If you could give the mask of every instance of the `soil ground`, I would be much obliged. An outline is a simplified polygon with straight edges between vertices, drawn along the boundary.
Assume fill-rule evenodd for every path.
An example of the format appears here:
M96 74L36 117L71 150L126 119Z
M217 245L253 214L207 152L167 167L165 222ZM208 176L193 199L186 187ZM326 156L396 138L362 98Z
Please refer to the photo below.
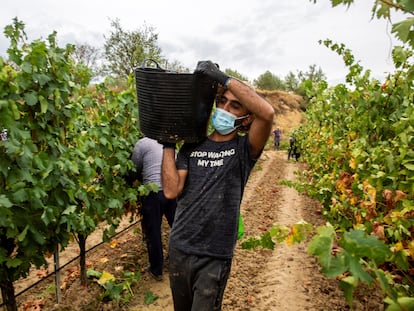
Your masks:
M315 258L307 254L307 242L290 246L279 244L272 250L243 250L238 243L233 261L232 270L225 293L222 310L229 311L255 310L259 311L312 310L349 310L337 280L324 277ZM140 271L141 279L131 287L133 295L129 303L122 306L117 303L100 299L104 289L95 282L91 280L87 287L82 287L79 282L79 271L77 261L67 266L61 273L62 291L60 304L56 304L56 297L53 287L54 281L51 277L18 297L20 310L52 310L56 311L69 310L128 310L132 311L145 310L173 311L173 307L168 278L168 261L166 264L163 281L153 280L144 269L147 263L147 256L139 225L135 224L108 243L97 247L88 253L87 258L88 266L98 271L107 271L118 277L125 271ZM304 164L292 160L288 161L286 151L266 150L260 159L248 182L241 207L245 229L245 237L257 236L275 225L291 225L302 220L311 223L314 227L324 224L318 203L293 189L279 184L279 180L295 180L295 171L304 169ZM355 297L354 310L384 310L381 294L371 288L357 291ZM62 253L61 260L78 255L75 245ZM30 280L26 279L16 283L16 292L28 285ZM102 238L99 234L89 238L89 245L95 245ZM164 224L163 237L167 246L169 228ZM41 277L46 272L41 270L32 272L34 278ZM150 303L148 299L152 297L156 300ZM53 270L53 264L48 270Z

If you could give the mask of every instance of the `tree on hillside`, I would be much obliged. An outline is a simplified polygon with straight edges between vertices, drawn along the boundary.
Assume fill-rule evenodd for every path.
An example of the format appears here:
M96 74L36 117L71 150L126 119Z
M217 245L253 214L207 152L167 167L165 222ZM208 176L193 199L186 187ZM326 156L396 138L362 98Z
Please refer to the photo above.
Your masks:
M94 79L100 76L101 70L99 63L102 58L102 54L99 48L97 48L87 43L82 44L76 44L75 49L71 55L72 59L74 60L75 64L82 64L87 67L91 70L91 74Z
M111 21L111 23L113 29L109 37L105 37L104 52L105 63L104 66L105 72L120 78L125 78L134 72L134 69L140 65L144 59L149 58L153 59L159 62L162 60L161 53L161 48L157 45L158 36L155 32L154 27L144 24L141 29L133 31L126 31L122 28L118 19Z
M225 73L228 75L233 77L242 81L249 81L247 77L238 72L238 71L227 68L226 70L225 68Z
M261 75L256 79L255 79L253 83L255 87L260 89L267 90L285 90L285 85L283 81L277 76L273 74L269 71L266 71L265 73Z
M286 89L286 90L291 91L296 93L297 89L299 88L300 82L294 73L290 71L286 77L284 78L284 82Z
M299 71L298 74L298 78L300 82L301 83L307 80L312 81L310 82L316 83L322 80L326 80L326 75L325 75L320 67L317 69L315 64L309 66L309 70L306 72Z
M177 60L170 62L166 60L165 63L165 65L159 64L162 68L180 73L190 73L190 69L186 67L180 62Z

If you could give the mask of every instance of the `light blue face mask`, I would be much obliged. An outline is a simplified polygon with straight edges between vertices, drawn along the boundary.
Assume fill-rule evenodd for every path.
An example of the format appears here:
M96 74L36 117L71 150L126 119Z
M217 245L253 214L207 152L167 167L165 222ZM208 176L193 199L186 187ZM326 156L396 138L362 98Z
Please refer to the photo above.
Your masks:
M231 113L225 110L217 107L212 117L212 124L215 130L217 130L221 135L225 135L229 134L235 130L242 125L241 122L237 122L238 120L242 120L248 117L250 115L246 115L241 117L237 117ZM236 123L240 123L238 124L236 126Z

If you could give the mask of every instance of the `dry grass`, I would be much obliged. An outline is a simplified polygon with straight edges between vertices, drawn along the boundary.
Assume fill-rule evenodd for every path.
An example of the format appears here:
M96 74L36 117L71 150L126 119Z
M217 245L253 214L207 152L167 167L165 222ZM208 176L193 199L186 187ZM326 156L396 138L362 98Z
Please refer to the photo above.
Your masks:
M273 129L279 126L282 131L282 140L287 140L291 131L299 126L304 120L303 112L300 107L304 100L301 96L291 93L277 90L273 91L257 90L257 92L267 100L272 105L275 110L275 117L273 125Z

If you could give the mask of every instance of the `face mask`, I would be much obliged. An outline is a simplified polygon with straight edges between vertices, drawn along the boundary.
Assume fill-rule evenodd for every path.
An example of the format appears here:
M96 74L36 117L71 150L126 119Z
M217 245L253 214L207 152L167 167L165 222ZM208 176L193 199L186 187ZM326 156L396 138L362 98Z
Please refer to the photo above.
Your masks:
M221 135L225 135L229 134L241 126L241 124L240 120L242 120L248 117L249 115L238 117L223 109L219 108L218 107L212 117L212 124L216 131L217 130Z

